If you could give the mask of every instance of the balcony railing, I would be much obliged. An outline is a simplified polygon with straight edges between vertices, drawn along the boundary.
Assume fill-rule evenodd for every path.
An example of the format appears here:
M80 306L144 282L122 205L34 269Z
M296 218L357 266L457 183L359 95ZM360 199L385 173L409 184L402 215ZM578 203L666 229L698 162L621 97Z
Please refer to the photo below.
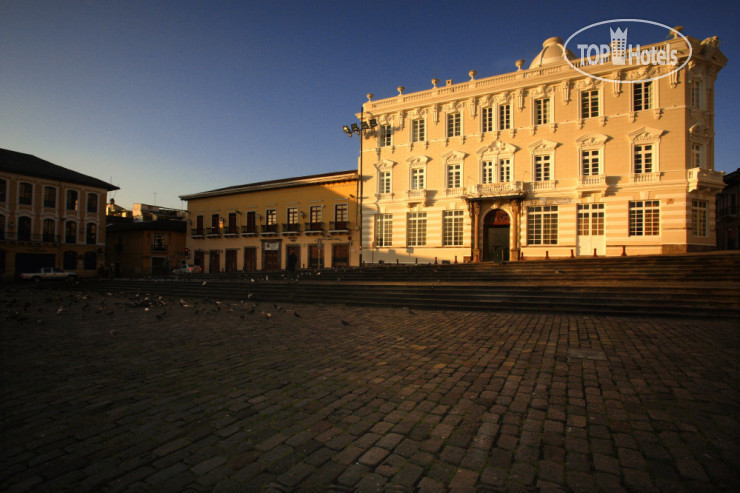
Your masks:
M632 183L655 183L660 182L661 172L651 172L649 173L632 173L630 177Z
M708 191L715 190L720 191L725 185L723 179L723 173L717 171L701 168L693 168L688 170L687 169L688 191L690 192L702 189Z
M250 236L257 235L258 233L258 228L256 224L252 224L248 225L242 226L241 230L241 234L244 236Z
M204 229L200 228L194 228L192 229L191 230L191 237L196 238L201 238L205 236L205 232Z
M214 226L207 229L207 236L214 237L221 236L223 231L220 227L216 226Z
M167 251L167 245L159 245L153 244L151 248L151 252L154 253L166 253Z
M324 223L322 222L308 222L306 223L305 224L305 230L306 234L311 234L322 233L324 229Z
M223 234L224 236L233 237L238 235L238 228L235 226L230 226L223 229Z
M351 226L350 222L346 221L332 221L329 228L331 232L345 232L350 230Z
M261 226L261 233L264 235L274 235L278 233L278 224L267 224Z
M34 243L61 243L61 236L45 233L37 234L33 234L22 232L10 232L0 231L0 240L9 241L29 242Z
M501 182L495 183L481 184L477 186L477 191L481 196L492 197L518 195L523 194L522 186L522 182Z
M300 231L300 225L297 223L283 223L282 226L282 234L286 235L287 234L298 234Z

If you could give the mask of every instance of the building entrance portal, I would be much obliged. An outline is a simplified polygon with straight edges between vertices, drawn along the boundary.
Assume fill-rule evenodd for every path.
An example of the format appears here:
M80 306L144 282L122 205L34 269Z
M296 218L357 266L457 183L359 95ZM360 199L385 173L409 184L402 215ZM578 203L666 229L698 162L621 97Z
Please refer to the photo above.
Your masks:
M496 209L487 213L484 219L483 252L483 261L488 261L499 262L508 261L510 256L510 219L508 214L504 210Z

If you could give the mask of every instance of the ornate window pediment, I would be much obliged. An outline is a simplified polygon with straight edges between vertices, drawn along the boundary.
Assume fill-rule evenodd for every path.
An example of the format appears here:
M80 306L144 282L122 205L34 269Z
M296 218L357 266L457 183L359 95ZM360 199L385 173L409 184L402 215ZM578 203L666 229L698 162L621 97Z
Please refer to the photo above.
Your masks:
M528 146L529 149L532 154L552 152L560 143L544 139L542 139Z
M407 159L406 160L410 168L425 168L428 162L431 158L427 156L421 155L415 155L417 156L412 156Z
M576 141L579 148L592 147L603 147L606 141L610 140L610 137L602 134L589 134L579 137Z
M690 127L689 132L690 139L695 142L707 143L711 140L712 136L710 130L707 126L700 123L697 123Z
M477 150L477 154L479 154L483 159L489 156L494 157L501 154L512 154L520 149L513 144L507 143L497 140L488 145L482 147Z
M442 159L445 164L461 163L467 155L466 153L459 151L452 150L446 153L441 156Z
M387 160L381 160L374 164L374 165L378 171L392 171L392 169L397 163L393 161Z
M659 141L661 136L666 132L662 130L649 127L643 127L628 134L627 136L630 142L635 143L651 143Z
M426 117L428 113L428 109L426 108L416 108L412 110L409 110L407 114L411 119L415 119L422 118Z
M462 101L455 101L457 102L452 102L448 103L443 106L443 111L449 113L461 111L464 109L465 103Z

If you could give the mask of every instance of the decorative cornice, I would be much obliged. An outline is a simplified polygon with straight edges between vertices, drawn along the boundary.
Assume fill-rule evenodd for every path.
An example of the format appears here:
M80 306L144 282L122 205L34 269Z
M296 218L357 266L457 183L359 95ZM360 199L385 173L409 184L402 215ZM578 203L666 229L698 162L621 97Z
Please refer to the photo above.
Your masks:
M544 139L542 139L528 146L530 153L535 154L540 153L549 152L555 149L560 143Z

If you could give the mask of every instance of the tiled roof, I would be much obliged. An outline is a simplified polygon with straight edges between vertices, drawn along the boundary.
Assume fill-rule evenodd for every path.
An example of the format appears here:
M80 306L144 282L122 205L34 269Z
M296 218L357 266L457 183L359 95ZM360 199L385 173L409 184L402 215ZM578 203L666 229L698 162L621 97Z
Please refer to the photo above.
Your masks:
M23 175L27 176L47 179L105 189L109 191L118 190L119 187L98 179L63 167L49 162L32 155L4 149L0 149L0 171Z
M198 193L183 195L179 196L181 200L190 200L201 198L240 193L260 191L328 183L349 180L358 180L358 175L357 170L342 171L320 174L266 181L234 186Z

